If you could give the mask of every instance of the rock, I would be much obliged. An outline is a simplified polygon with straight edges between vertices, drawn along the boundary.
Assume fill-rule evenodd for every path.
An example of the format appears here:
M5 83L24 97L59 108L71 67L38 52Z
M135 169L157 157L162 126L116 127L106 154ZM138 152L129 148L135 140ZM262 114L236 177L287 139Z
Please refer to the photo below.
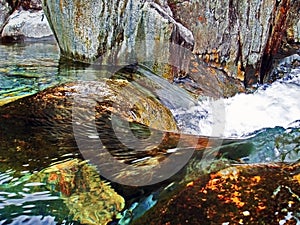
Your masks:
M207 148L235 142L240 140L224 140L192 135L184 135L177 131L177 124L169 109L159 102L171 99L170 104L189 106L192 102L186 99L184 93L175 89L168 82L153 74L153 80L147 79L140 70L136 73L121 71L110 78L101 78L103 72L90 70L77 70L78 75L93 73L97 74L99 81L81 81L69 83L42 91L34 95L17 100L0 108L0 151L6 154L0 155L0 159L5 160L11 168L18 168L27 162L29 158L40 159L40 161L31 163L26 169L36 169L46 164L54 158L60 158L69 154L82 154L85 159L89 159L94 164L98 166L101 172L107 171L110 180L133 185L139 184L144 185L166 177L166 179L183 166L195 150L203 151ZM160 168L167 169L164 173L160 173ZM123 165L133 165L128 169ZM163 86L163 80L169 86ZM175 169L168 170L172 165Z
M221 224L254 224L252 223L263 224L275 223L282 224L294 224L300 219L299 215L300 199L300 184L299 163L294 165L282 164L262 164L233 166L199 178L182 186L174 192L165 197L161 197L157 204L139 219L132 223L133 225L154 224Z
M300 43L300 10L299 12L300 6L300 2L296 0L292 1L292 7L289 13L287 34L286 34L288 43L289 42L298 43Z
M14 117L17 117L21 115L31 115L36 118L41 118L47 115L51 117L51 119L66 119L71 123L73 98L84 98L97 99L97 117L104 113L110 112L116 114L129 121L133 121L161 130L176 131L177 127L170 111L159 102L154 96L150 96L145 93L144 90L139 90L129 82L125 80L104 80L86 83L69 83L62 86L47 89L33 96L26 97L13 104L6 106L12 111L14 111ZM23 105L23 111L18 113L17 108L21 105ZM5 109L0 110L4 113ZM83 105L83 110L86 109Z
M16 0L6 0L6 1L10 6L13 10L19 9L28 10L42 10L42 0L20 0L22 1Z
M45 0L43 6L46 15L52 27L61 50L62 55L74 60L87 62L91 62L96 58L100 56L107 58L119 56L128 57L134 52L139 52L141 58L148 60L156 54L156 50L161 51L161 58L165 59L170 57L169 50L169 44L171 41L182 46L192 49L194 42L192 33L182 25L178 23L171 17L169 8L164 0L159 3L154 3L158 1L135 1L131 0L106 2L95 0L85 1L84 3L78 0L73 1ZM152 70L155 64L159 64L161 60L157 59L149 63ZM167 43L162 47L161 43Z
M61 54L66 57L74 60L86 62L93 62L98 57L100 58L95 63L113 64L130 64L130 59L133 58L133 63L137 62L145 65L153 71L173 82L175 77L175 82L179 83L197 97L200 94L211 96L229 96L244 90L242 82L236 81L222 71L218 71L219 68L210 68L203 63L198 63L192 52L194 44L194 37L190 30L175 20L172 16L173 15L166 1L145 1L147 2L139 1L103 2L96 0L86 1L84 5L77 1L70 1L44 0L44 10L52 27L61 50ZM185 76L189 79L180 79ZM190 79L192 82L185 82ZM89 16L94 14L94 18Z
M70 159L70 160L59 162L34 174L29 178L29 182L36 182L43 183L47 189L56 195L59 194L63 200L70 212L70 216L73 220L78 221L83 224L95 225L100 224L104 225L113 220L116 216L125 206L125 201L122 196L115 192L113 188L110 187L109 183L102 180L96 168L87 162L76 159Z
M11 8L8 3L4 0L0 0L0 32L2 31L3 27L4 26L7 19L11 12Z
M43 8L54 32L63 55L74 60L90 62L101 56L103 61L107 63L109 59L115 59L121 56L125 59L133 58L139 62L147 61L149 68L161 74L174 73L171 77L179 78L178 72L182 70L188 73L185 69L190 59L183 50L174 50L171 44L161 45L161 43L171 43L185 47L188 51L192 50L199 58L210 66L225 72L227 76L243 81L246 86L263 81L264 76L271 70L272 59L277 53L280 48L287 26L288 21L293 21L289 27L295 27L297 15L289 18L292 0L286 0L278 2L271 0L265 0L261 3L254 0L250 1L231 1L226 3L218 0L211 0L207 2L199 1L140 1L103 2L96 0L90 0L82 4L78 1L72 1L44 0ZM178 68L167 67L163 63L173 65L174 61ZM160 57L154 56L159 52ZM298 8L294 5L293 10Z
M37 11L33 11L15 10L9 17L7 22L5 26L2 31L1 35L2 39L7 40L22 40L31 39L52 38L52 32L42 10Z
M23 0L19 3L19 7L21 7L25 10L42 10L42 0Z
M162 105L150 91L123 79L106 79L96 82L70 83L47 89L31 96L25 97L9 104L5 105L0 108L0 143L1 149L5 152L0 158L7 160L8 164L15 168L22 165L29 158L34 157L38 159L43 158L42 162L37 164L33 163L31 168L42 166L52 158L60 157L60 155L78 152L78 148L74 136L72 116L73 111L74 98L77 99L78 111L85 118L89 121L98 121L99 130L100 134L103 133L102 140L113 149L118 150L125 148L114 134L114 129L113 125L109 124L111 116L115 116L115 121L118 122L118 117L126 121L124 130L137 130L136 135L147 135L138 139L142 140L145 139L145 144L150 131L149 128L156 128L162 131L177 131L177 125L169 109ZM96 114L90 114L93 112L84 101L91 99L97 99L96 108ZM80 135L89 136L88 131L82 128ZM140 131L137 129L140 123L148 126ZM110 143L110 138L112 141L115 136L115 144ZM114 124L117 127L122 125ZM122 130L118 131L123 135ZM129 122L134 127L129 126ZM44 151L39 151L41 147ZM4 151L4 149L9 149L9 151ZM16 164L14 159L18 159ZM18 152L14 151L19 148ZM28 139L28 135L32 137Z
M266 60L263 55L274 55L279 48L278 43L280 44L284 33L278 31L278 29L285 30L286 19L290 6L290 0L281 1L278 5L274 0L265 0L262 2L244 0L242 1L230 1L226 2L217 0L203 1L175 1L169 0L168 3L172 10L175 19L191 30L195 38L195 44L194 51L199 57L213 66L221 66L227 72L229 76L235 77L245 81L246 84L255 82L256 79L254 75L258 76L261 66L261 62Z

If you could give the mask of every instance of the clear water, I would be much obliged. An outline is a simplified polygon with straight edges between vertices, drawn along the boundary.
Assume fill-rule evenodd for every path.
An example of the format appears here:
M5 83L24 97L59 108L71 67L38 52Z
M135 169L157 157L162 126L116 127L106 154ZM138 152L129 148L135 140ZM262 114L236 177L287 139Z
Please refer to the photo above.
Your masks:
M0 43L0 106L18 98L33 94L52 86L56 85L69 80L68 76L58 72L59 70L59 49L55 42L45 42L43 43L36 43L1 45Z
M300 155L300 106L299 102L300 90L300 68L295 68L283 78L270 85L261 86L253 94L239 94L231 98L219 100L215 100L204 97L196 101L186 93L146 70L140 70L146 78L157 84L156 89L156 94L165 105L171 109L181 131L190 134L237 138L243 138L244 141L230 145L220 150L226 152L225 156L239 162L251 163L280 161L291 162L299 161ZM34 134L40 139L36 144L42 143L51 147L44 149L39 149L40 154L23 155L17 148L11 149L5 149L6 145L2 143L0 155L0 224L79 224L70 219L68 210L61 199L59 193L50 193L41 183L29 183L28 177L42 169L51 163L67 158L75 158L79 155L74 148L64 150L69 146L59 146L60 150L50 154L55 146L44 134ZM52 86L75 80L88 72L93 74L93 68L83 70L79 68L65 67L59 59L59 52L56 43L32 43L28 44L0 45L0 106L24 96L31 95ZM128 205L137 215L141 215L156 202L152 194L142 191L143 204L137 204L127 196ZM35 129L17 127L14 134L3 134L0 129L0 135L7 138L7 142L18 142L16 135L28 132L28 140L34 143L30 138ZM241 149L241 145L247 154L235 155L235 149ZM125 218L121 224L131 223ZM136 86L141 85L144 79L140 79Z

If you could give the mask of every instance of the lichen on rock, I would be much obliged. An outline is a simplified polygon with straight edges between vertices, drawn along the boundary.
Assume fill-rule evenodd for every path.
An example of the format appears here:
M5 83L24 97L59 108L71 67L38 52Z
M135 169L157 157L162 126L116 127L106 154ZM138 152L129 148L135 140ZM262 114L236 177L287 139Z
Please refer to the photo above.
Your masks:
M241 223L246 224L266 224L271 222L281 224L294 224L300 219L299 215L300 199L299 162L293 165L285 164L260 164L231 166L214 173L202 176L187 184L178 188L169 198L164 198L160 201L141 218L131 224L145 225L158 224L225 224L230 223L237 224Z

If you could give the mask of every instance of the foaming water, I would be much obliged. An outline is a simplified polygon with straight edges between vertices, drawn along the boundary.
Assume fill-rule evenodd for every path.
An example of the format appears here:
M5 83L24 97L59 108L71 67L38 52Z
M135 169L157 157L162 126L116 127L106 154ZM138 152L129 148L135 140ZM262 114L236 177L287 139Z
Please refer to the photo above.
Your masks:
M289 127L295 121L300 119L300 68L292 69L289 75L269 85L260 86L253 94L247 94L241 93L231 98L218 100L206 99L200 99L198 105L187 110L182 108L174 110L173 112L183 132L212 136L233 137L246 137L252 135L254 132L264 128L273 128L277 126L285 128Z

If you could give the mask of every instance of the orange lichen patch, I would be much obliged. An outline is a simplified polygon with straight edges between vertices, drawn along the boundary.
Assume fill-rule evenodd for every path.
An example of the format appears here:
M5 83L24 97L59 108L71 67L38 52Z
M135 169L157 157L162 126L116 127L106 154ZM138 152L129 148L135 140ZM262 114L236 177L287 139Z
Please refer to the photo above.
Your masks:
M55 173L53 173L49 175L48 181L51 182L57 181L59 179L57 174Z
M63 11L64 5L64 0L60 0L59 2L60 10Z
M190 182L185 186L189 187L192 187L194 184L193 180L192 182Z
M277 224L288 216L289 212L296 216L299 211L300 205L299 195L300 197L300 175L294 175L299 170L300 164L294 166L278 164L258 164L256 165L245 165L229 167L213 174L204 176L194 181L192 186L185 187L173 195L171 199L163 202L159 202L147 216L142 220L137 221L132 225L176 224L191 224L221 224L230 222L230 224L270 224L270 221ZM292 225L293 218L286 222ZM176 217L173 216L176 212Z
M259 183L261 181L261 177L259 176L255 176L251 178L252 182L255 183Z
M205 17L203 16L199 16L198 19L199 22L204 23L207 21Z
M242 202L240 196L241 198L241 193L236 191L234 192L229 196L219 195L218 196L220 200L222 200L226 203L233 203L239 208L243 207L245 204L245 202Z
M263 204L265 203L259 202L257 207L258 211L261 211L266 209L266 206Z
M242 64L239 60L237 70L237 78L241 80L242 81L244 81L245 75L245 70L244 72Z
M293 176L293 180L298 181L299 185L300 183L300 174L295 175Z

